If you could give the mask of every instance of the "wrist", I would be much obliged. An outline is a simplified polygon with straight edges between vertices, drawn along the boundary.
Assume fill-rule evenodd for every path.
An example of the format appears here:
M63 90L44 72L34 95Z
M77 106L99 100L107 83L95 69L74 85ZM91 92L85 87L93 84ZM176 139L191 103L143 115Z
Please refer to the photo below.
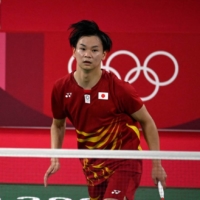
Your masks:
M51 162L58 162L60 160L57 158L51 158Z
M161 164L161 160L152 160L152 163L153 167L161 167L162 165Z

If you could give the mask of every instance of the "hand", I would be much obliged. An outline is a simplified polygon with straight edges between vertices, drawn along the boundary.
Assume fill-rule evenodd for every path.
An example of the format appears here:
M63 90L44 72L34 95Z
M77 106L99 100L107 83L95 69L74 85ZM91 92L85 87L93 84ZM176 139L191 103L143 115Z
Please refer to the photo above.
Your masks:
M167 175L164 169L161 164L159 165L153 166L152 171L152 178L154 182L155 185L159 184L158 183L158 181L160 181L164 189L166 186L166 181Z
M60 167L59 159L57 158L52 158L51 160L51 164L47 171L46 172L44 176L44 186L47 187L47 181L50 175L51 175L58 171Z

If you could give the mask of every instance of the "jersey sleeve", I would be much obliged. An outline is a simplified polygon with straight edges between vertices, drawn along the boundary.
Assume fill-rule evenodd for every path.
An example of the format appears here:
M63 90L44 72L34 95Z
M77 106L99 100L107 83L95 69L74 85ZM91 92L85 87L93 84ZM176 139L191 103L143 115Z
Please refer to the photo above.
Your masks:
M65 115L63 102L63 98L62 91L58 85L59 84L55 84L52 91L51 98L51 106L53 117L56 119L64 119L66 116Z

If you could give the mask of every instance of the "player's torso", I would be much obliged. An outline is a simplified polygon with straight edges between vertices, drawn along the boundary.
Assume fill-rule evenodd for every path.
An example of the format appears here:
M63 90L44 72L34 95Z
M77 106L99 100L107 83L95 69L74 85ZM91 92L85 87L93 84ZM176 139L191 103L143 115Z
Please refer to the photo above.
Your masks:
M78 149L113 149L117 150L122 149L139 149L140 145L139 134L136 124L129 115L124 113L120 108L124 106L119 105L120 94L119 89L112 78L107 74L89 91L85 91L84 89L77 85L72 75L68 77L65 85L62 90L63 102L63 108L67 116L73 124L77 133ZM81 164L82 162L84 172L87 178L89 185L93 185L98 184L108 178L115 170L119 166L121 166L121 160L117 161L104 159L81 159ZM134 160L134 163L132 163L125 165L126 170L133 170L137 172L141 172L141 161Z
M75 81L72 76L70 78L71 80L67 82L64 91L65 96L64 99L64 109L68 117L71 121L76 129L78 137L77 136L78 144L79 148L86 148L91 149L95 148L100 149L121 149L123 144L128 144L130 143L133 148L137 147L139 141L136 135L133 130L125 124L133 124L133 120L128 115L124 113L119 110L118 99L121 97L116 94L113 80L109 78L103 76L99 82L89 91L85 91L84 89L77 85ZM133 145L132 142L132 138L137 144Z
M108 84L104 81L100 81L96 86L89 91L87 89L87 91L77 85L73 85L72 87L66 88L66 94L69 93L70 95L65 97L64 102L64 106L70 119L75 127L79 130L91 131L96 128L95 127L95 126L99 126L99 124L105 125L106 123L110 123L110 119L114 117L117 113L117 109L112 98L112 96L109 90Z

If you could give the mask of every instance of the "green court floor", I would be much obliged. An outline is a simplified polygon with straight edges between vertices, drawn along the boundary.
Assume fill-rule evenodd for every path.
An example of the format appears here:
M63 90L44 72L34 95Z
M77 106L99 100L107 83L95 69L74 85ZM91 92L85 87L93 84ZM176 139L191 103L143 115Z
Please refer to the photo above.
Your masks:
M46 188L45 189L43 185L27 185L7 184L0 184L0 200L56 200L67 200L71 199L74 200L78 200L86 198L88 198L87 190L87 186L61 185L50 185ZM200 199L200 189L193 189L167 188L165 191L165 199L168 200L185 200ZM159 200L159 196L158 193L157 188L152 188L140 187L137 192L136 195L135 200Z

